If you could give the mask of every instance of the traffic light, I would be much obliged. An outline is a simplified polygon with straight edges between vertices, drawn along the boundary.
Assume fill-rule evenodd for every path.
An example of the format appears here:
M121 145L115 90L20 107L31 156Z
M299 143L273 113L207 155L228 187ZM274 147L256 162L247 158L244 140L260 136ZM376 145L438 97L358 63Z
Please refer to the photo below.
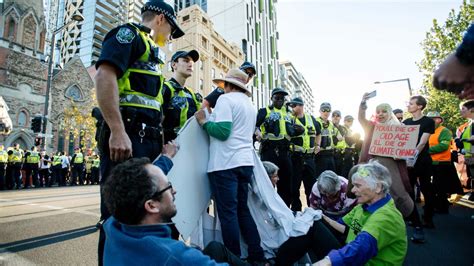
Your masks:
M32 118L31 124L31 128L34 133L38 133L41 132L42 124L42 117L40 116L34 116L36 117Z
M35 146L40 146L42 141L42 138L38 137L36 137L35 140Z

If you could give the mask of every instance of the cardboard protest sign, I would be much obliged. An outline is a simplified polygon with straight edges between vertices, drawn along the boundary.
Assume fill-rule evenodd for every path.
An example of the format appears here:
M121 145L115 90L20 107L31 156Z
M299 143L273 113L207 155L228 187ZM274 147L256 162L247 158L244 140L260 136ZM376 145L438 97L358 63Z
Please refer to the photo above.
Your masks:
M419 125L387 125L379 124L375 126L369 151L369 154L378 156L402 158L411 158L415 156L419 130Z

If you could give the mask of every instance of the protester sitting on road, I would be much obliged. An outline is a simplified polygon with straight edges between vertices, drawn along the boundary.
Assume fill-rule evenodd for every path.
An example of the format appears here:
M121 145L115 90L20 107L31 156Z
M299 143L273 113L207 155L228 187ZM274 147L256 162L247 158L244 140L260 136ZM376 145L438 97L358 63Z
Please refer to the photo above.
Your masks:
M337 221L323 215L323 219L329 225L315 226L315 233L318 237L314 239L321 250L333 249L325 257L313 265L402 265L406 254L407 248L406 228L401 214L396 208L394 202L388 193L391 185L391 178L388 169L376 161L372 160L365 164L356 165L355 173L351 178L353 185L352 191L356 194L358 204L352 211ZM335 235L340 234L348 233L345 243L339 243ZM286 249L285 245L292 245L288 240L279 250Z
M112 170L111 175L104 184L104 201L112 216L103 224L107 239L104 250L104 265L219 265L204 253L221 262L225 260L233 265L246 265L239 258L232 254L219 243L213 242L202 252L196 249L186 246L183 242L172 239L169 226L172 222L171 218L175 216L177 212L174 202L176 192L166 176L160 168L152 164L148 158L133 158L118 165Z
M326 169L319 177L317 182L313 186L310 198L310 206L313 208L322 210L324 214L336 220L349 212L357 203L356 199L347 198L348 181L346 178L339 176L332 171Z
M433 84L435 88L442 90L446 90L455 94L462 99L470 99L474 98L474 24L471 25L464 36L462 43L458 46L455 52L449 55L436 71L433 78Z
M274 163L267 161L262 161L263 165L272 183L272 185L275 189L277 185L278 180L279 182L278 172L279 168Z

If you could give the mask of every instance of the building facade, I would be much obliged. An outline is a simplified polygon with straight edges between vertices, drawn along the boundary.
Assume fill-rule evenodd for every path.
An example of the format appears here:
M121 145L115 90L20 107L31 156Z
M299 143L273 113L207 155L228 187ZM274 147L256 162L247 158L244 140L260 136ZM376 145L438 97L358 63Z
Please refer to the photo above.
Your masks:
M19 143L23 149L28 149L34 145L35 135L31 130L31 118L38 114L44 114L46 93L48 65L44 60L45 32L46 32L45 19L42 5L35 5L27 1L5 1L0 12L1 33L0 46L0 94L10 108L8 112L13 122L13 131L8 135L0 135L0 142L9 147L12 143ZM48 127L53 135L47 142L49 151L56 150L61 146L66 147L78 142L68 136L62 138L62 144L60 140L61 134L67 134L66 130L59 133L58 129L63 121L62 113L73 103L90 103L93 92L93 82L80 59L76 57L66 64L63 69L55 71L53 75L50 99L51 105Z
M193 5L197 5L201 7L201 9L205 12L207 12L207 0L174 0L174 10L178 12Z
M200 55L200 59L194 66L194 73L187 81L186 85L202 95L205 96L211 92L215 86L211 80L215 78L223 78L229 69L238 67L244 60L244 56L242 50L236 45L228 42L218 33L214 30L214 26L208 15L197 5L193 5L178 12L178 22L186 34L182 37L172 42L166 50L166 58L170 59L174 52L182 50L197 50ZM166 77L172 77L171 67L169 62L164 72Z
M289 93L289 97L301 97L305 104L305 112L315 115L317 114L313 113L317 110L314 105L315 103L315 99L313 93L313 91L301 73L297 71L293 64L289 61L283 61L279 63L280 72L279 77L281 86L286 89Z
M216 30L227 40L236 44L241 47L245 56L245 60L254 63L257 69L257 74L251 87L252 91L252 99L255 105L260 108L270 103L270 93L273 88L278 86L278 61L277 42L278 38L277 25L277 18L275 4L277 0L207 0L208 15L214 23Z

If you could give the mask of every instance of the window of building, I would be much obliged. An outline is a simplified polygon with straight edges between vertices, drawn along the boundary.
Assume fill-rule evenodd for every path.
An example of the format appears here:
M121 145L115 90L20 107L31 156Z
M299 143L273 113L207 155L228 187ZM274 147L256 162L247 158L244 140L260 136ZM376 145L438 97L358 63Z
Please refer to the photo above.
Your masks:
M65 96L67 98L69 98L75 101L82 101L83 99L83 95L81 90L77 85L73 85L66 89Z
M202 37L201 44L203 48L207 49L208 47L208 40L204 37Z
M208 24L206 23L208 22L206 18L202 17L202 21L204 24Z
M203 87L204 86L203 82L204 84L203 79L200 79L199 82L199 88L202 93L203 91Z
M202 69L203 71L204 67L203 61L199 60L199 67L201 71Z
M211 76L214 80L215 76L215 70L213 67L211 70Z
M7 31L6 31L4 36L7 38L15 38L16 24L16 23L15 19L11 16L10 16L7 23Z
M185 16L184 15L182 21L184 22L188 20L189 20L190 16L188 15Z
M17 125L20 127L25 127L27 126L28 116L27 112L25 110L21 110L18 115L17 120Z

